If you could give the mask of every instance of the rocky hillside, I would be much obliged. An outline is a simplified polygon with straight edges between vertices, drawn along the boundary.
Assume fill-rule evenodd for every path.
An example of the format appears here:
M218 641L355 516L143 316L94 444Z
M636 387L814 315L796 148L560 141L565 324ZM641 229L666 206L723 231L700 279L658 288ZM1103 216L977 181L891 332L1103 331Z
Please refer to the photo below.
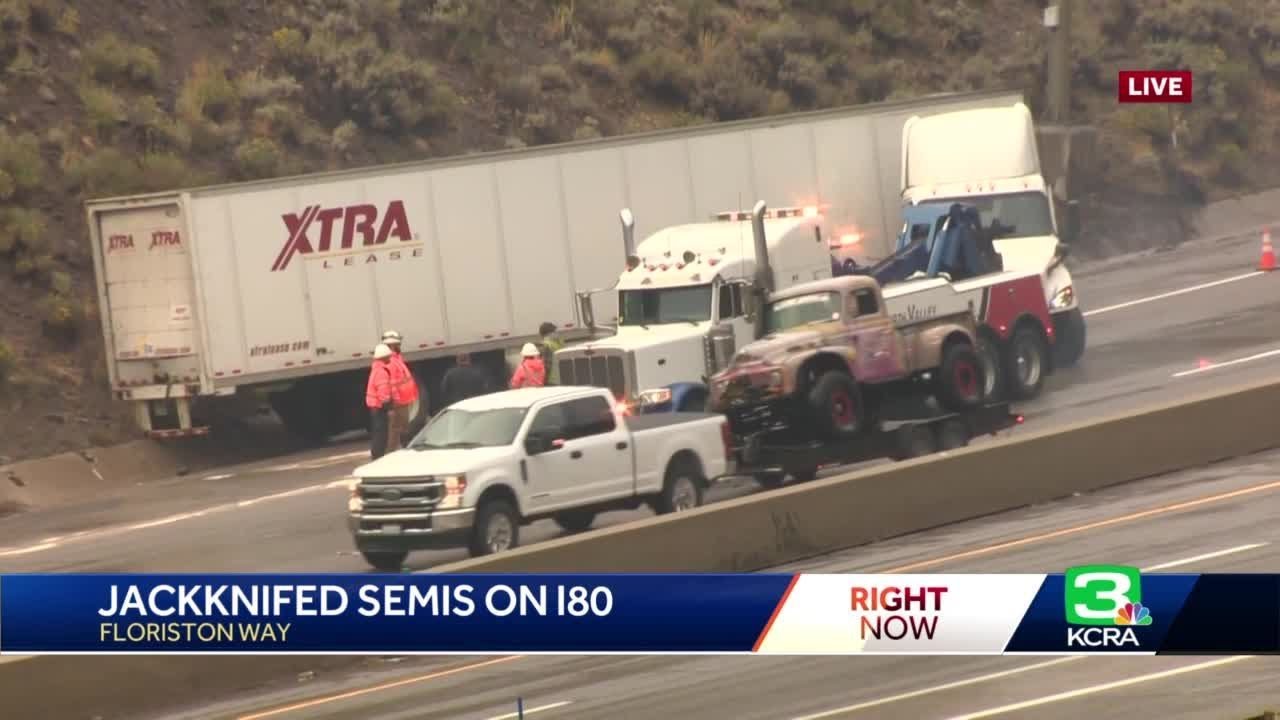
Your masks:
M107 396L82 204L85 198L550 142L953 90L998 87L1023 88L1037 109L1042 103L1044 42L1040 0L218 0L0 0L0 461L127 438L134 431ZM1103 178L1095 191L1139 205L1150 197L1189 202L1280 182L1276 147L1280 67L1280 3L1275 0L1078 0L1074 109L1102 129ZM1114 104L1116 69L1127 67L1189 67L1196 72L1197 102L1191 107L1125 109Z

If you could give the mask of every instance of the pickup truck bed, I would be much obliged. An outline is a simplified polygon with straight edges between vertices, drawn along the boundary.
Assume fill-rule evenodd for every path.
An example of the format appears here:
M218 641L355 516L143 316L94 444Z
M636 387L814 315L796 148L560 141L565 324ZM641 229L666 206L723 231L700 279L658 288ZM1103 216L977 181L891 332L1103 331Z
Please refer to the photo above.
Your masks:
M817 442L787 442L778 440L779 435L763 432L735 437L731 453L736 463L734 476L752 476L767 486L780 485L785 474L801 480L812 480L819 468L835 465L849 465L883 458L902 460L962 447L980 435L994 435L1022 423L1023 417L1012 412L1008 402L987 404L967 413L950 413L886 424L884 428L867 432L853 442L838 444Z

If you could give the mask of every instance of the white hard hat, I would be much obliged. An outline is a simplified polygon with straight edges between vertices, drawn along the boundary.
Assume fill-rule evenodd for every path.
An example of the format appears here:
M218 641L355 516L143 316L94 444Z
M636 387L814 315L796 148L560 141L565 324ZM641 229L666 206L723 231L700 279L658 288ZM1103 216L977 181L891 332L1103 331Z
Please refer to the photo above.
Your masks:
M374 348L374 359L386 359L392 355L392 351L386 344L380 343Z
M521 350L521 355L526 358L539 357L541 353L535 345L531 343L525 343Z
M382 334L382 341L385 343L399 343L403 340L401 336L396 330L388 330Z

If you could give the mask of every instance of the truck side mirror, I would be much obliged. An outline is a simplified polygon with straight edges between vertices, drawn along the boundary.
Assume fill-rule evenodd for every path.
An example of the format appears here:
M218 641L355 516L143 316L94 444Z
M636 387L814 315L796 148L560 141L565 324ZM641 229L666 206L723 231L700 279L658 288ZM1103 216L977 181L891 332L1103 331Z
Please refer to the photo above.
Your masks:
M1080 229L1080 215L1079 202L1076 200L1067 201L1064 211L1063 227L1061 240L1067 244L1073 244L1078 240Z
M545 436L538 434L530 434L525 438L524 445L526 453L531 456L540 454L546 452L550 449L550 444Z
M757 297L754 286L750 285L743 285L741 295L742 310L745 318L749 321L753 321L757 311Z

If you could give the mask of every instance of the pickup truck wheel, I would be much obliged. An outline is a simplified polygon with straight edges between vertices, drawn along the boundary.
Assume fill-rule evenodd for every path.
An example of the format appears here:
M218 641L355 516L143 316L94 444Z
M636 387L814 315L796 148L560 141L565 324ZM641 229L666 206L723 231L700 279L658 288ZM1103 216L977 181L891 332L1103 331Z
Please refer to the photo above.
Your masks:
M477 557L499 553L517 547L519 537L519 518L513 506L507 500L496 499L485 502L478 510L469 549L472 556Z
M1042 388L1048 363L1049 351L1045 341L1037 330L1029 326L1023 326L1016 329L1008 344L1003 362L1005 373L1005 382L1013 398L1019 400L1028 400L1038 395Z
M807 397L809 411L813 417L814 425L826 439L837 442L851 440L861 432L864 426L863 407L859 386L850 375L838 371L828 371L819 377Z
M963 412L978 407L983 401L983 373L981 361L971 345L956 342L944 348L941 362L936 371L934 394L942 407L953 412Z
M377 570L385 572L400 572L408 555L408 551L376 551L360 550L361 554L368 564Z
M574 533L586 531L591 527L596 517L596 513L587 511L570 511L556 514L553 519L556 524L564 531Z
M705 481L700 472L689 463L682 463L669 468L657 508L658 514L667 514L695 509L703 504Z

